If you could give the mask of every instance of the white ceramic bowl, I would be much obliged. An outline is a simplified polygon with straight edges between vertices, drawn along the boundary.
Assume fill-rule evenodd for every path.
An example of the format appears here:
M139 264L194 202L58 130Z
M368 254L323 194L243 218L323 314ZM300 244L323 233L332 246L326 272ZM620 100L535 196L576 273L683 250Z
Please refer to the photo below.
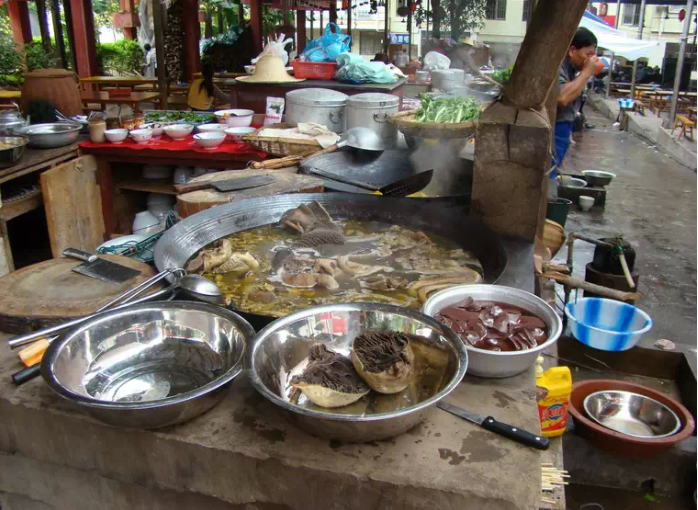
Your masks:
M137 127L140 129L147 129L151 130L153 137L157 137L161 136L164 132L164 128L166 124L158 123L148 123L146 124L142 124Z
M147 144L151 139L153 135L152 131L149 129L136 129L138 130L133 130L129 133L131 138L139 144Z
M625 351L635 346L645 332L650 330L652 326L652 321L649 315L635 306L618 301L601 298L583 298L574 303L568 303L565 308L565 314L567 315L572 333L578 341L593 348L608 351Z
M104 132L105 136L110 143L115 144L121 144L127 137L129 133L127 129L111 129Z
M198 126L197 129L200 133L213 132L223 132L229 127L225 124L218 123L220 124L206 124Z
M595 202L595 201L594 197L582 195L580 196L579 197L579 202L580 208L584 211L589 211L593 206Z
M548 330L548 339L542 344L532 349L519 351L503 352L490 351L476 348L469 345L465 342L468 353L468 373L479 377L496 378L509 377L523 372L533 366L540 352L554 344L562 334L562 321L553 308L544 301L531 293L511 287L492 285L481 284L477 285L463 285L450 288L432 295L423 306L422 313L433 317L442 309L462 301L467 297L471 297L475 300L500 302L518 307L538 317L545 322Z
M222 110L214 112L220 123L226 124L230 127L248 127L251 125L254 112L253 110L245 109L229 109L227 110Z
M247 127L237 127L233 128L229 128L224 131L233 141L240 143L242 136L249 134L257 130L255 128Z
M186 138L193 130L195 126L188 124L175 124L164 127L164 131L168 136L174 140L182 140Z
M173 180L175 184L184 184L193 176L193 172L192 168L180 166L175 169L174 174Z
M160 226L160 219L152 213L147 210L136 214L134 221L132 225L132 230L133 234L147 234L151 232L155 228Z
M216 132L207 132L194 135L194 138L197 144L204 149L209 150L214 150L222 144L226 137L226 133Z
M160 193L149 193L147 197L146 202L148 206L153 205L160 205L173 206L175 202L175 198L173 195L169 195Z

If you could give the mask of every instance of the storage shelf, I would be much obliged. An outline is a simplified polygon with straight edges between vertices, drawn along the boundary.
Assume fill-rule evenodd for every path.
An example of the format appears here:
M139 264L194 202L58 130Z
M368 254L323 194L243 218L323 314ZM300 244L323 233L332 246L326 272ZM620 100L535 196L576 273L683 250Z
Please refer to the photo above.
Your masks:
M165 179L147 179L140 177L132 177L116 183L116 187L126 190L142 191L147 192L175 195L178 193L175 190L174 185L171 178Z

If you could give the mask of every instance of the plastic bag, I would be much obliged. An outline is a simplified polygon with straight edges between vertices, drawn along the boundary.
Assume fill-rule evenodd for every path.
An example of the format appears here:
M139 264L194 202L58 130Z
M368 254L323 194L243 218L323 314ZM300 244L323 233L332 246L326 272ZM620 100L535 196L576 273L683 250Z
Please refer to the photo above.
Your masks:
M446 56L441 53L434 51L432 51L427 53L424 57L424 65L423 69L432 71L439 69L450 69L451 60Z
M305 60L313 62L334 62L341 53L349 51L349 45L351 40L350 36L341 33L339 26L334 23L327 23L324 35L311 41L306 47L302 54ZM332 25L336 31L334 34L331 30Z
M288 64L289 58L288 54L286 50L286 46L293 42L293 38L285 39L285 34L278 34L275 40L272 41L264 47L263 51L254 59L250 63L255 64L262 56L271 55L281 58L285 66Z
M343 53L337 57L339 68L336 75L336 79L340 81L356 83L378 83L382 84L395 83L398 77L382 62L373 61L369 62L359 55L350 53Z

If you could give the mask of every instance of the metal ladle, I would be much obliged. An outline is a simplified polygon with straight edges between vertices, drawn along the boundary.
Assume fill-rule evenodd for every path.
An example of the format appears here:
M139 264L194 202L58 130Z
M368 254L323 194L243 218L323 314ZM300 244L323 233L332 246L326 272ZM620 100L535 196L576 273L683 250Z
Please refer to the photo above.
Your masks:
M342 134L339 141L335 144L318 152L314 153L305 159L302 163L304 164L317 157L326 154L332 153L345 146L364 151L381 152L385 150L385 146L381 137L371 129L363 127L354 127Z
M213 282L199 275L187 274L178 279L169 287L139 299L110 308L110 305L121 300L126 294L120 297L101 308L95 313L50 327L13 338L8 341L9 348L14 349L33 342L39 339L79 325L97 315L108 308L112 310L122 309L128 306L148 301L153 301L170 294L180 291L189 297L209 303L220 305L226 303L219 287ZM133 296L135 291L142 288L138 287L126 293ZM46 338L50 342L57 337Z

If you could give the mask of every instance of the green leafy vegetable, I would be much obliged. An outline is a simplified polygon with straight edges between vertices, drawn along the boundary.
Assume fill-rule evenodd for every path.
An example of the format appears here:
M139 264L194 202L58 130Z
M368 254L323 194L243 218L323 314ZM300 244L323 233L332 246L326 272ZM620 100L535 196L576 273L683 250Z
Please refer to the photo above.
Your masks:
M202 113L179 111L153 111L145 114L145 120L148 122L176 122L196 124L203 124L213 122L216 120L215 115Z
M494 71L491 76L494 80L501 84L506 84L510 77L513 70L513 65L505 69L501 70Z
M414 118L415 122L446 123L462 123L472 121L478 118L482 112L482 104L472 98L442 98L436 99L426 94L421 94L421 108L417 110Z

